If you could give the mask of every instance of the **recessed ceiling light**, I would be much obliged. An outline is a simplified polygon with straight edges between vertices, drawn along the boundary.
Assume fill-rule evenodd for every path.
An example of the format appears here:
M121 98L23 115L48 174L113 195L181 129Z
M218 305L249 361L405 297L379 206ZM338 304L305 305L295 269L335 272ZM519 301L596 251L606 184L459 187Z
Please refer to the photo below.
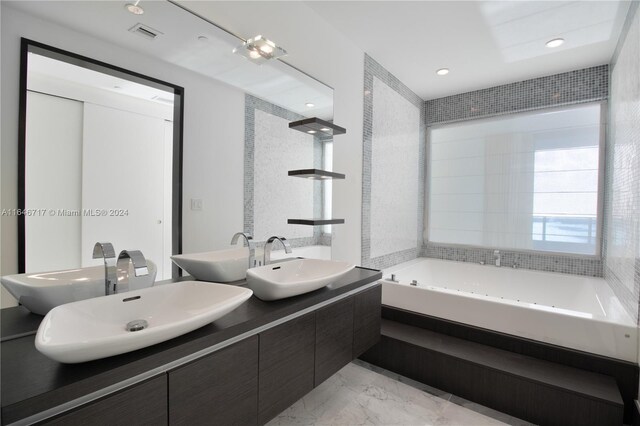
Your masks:
M144 9L140 6L139 7L140 0L137 0L136 2L132 4L130 3L125 5L125 8L131 13L137 15L141 15L144 13Z
M199 35L197 39L202 42L208 41L208 37L203 35Z
M449 73L449 69L447 68L441 68L443 69L438 69L436 72L437 75L442 76L447 75Z
M551 48L553 48L561 46L565 41L563 38L556 38L551 40L550 40L546 43L546 47Z
M325 127L320 129L320 130L324 132L326 132L330 131L330 129Z
M311 134L315 134L317 132L314 130L308 130L307 133Z
M123 89L122 88L122 87L118 85L114 85L113 88L117 90Z
M305 104L307 107L311 108L315 106L315 104L310 102L309 102Z

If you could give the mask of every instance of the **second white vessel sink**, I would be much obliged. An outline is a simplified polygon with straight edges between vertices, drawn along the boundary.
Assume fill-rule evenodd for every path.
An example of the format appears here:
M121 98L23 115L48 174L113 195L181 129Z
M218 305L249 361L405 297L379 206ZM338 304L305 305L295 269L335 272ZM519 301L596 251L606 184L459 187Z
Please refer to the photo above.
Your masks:
M63 304L101 296L105 296L105 266L93 266L89 267L49 272L19 274L3 276L0 280L2 284L16 300L31 312L41 315L45 315L53 308ZM136 277L130 263L128 276L130 289L134 290L149 287L154 284L157 271L157 267L152 261L147 259L148 275ZM121 271L118 276L118 280L123 279L126 274Z
M201 327L227 314L251 297L252 291L242 287L190 281L169 284L66 304L52 309L43 320L37 331L35 345L39 351L50 358L63 363L78 363L107 357L135 350L171 339Z
M246 276L248 285L257 297L266 301L276 300L310 292L326 286L354 268L356 266L347 262L315 259L297 259L290 261L272 264L256 268L249 269Z
M245 247L207 252L188 254L184 254L171 256L172 261L181 268L198 280L213 282L232 282L244 279L249 265L249 249Z

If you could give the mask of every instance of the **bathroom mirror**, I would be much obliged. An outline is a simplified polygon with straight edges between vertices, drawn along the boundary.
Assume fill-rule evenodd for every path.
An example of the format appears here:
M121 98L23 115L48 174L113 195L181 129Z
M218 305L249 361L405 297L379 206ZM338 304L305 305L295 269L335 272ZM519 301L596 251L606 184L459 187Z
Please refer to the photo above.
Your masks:
M288 170L315 168L331 169L332 141L288 129L288 122L310 116L333 121L333 89L277 59L259 66L232 52L243 40L170 1L145 2L143 15L131 15L120 2L77 2L37 1L33 2L4 2L25 22L19 36L36 41L27 45L22 64L23 102L22 139L27 142L20 154L20 208L55 210L55 217L19 217L19 255L21 271L63 269L97 264L88 248L98 239L112 240L118 250L138 248L159 266L158 280L176 274L168 256L173 253L188 253L226 248L234 231L252 232L259 243L272 235L281 234L291 239L293 248L314 247L323 251L317 257L330 257L330 228L287 224L287 219L331 216L331 184L288 176ZM77 118L74 132L61 132L65 148L50 139L52 131L43 131L44 139L29 143L39 132L27 128L39 119L53 125L61 123L55 115L75 108L76 118L82 109L82 126ZM149 117L155 118L154 147L135 144L145 138L134 132L120 138L116 133ZM97 85L107 99L126 98L130 106L96 105ZM44 88L49 83L63 100L53 104ZM44 80L63 77L67 80L65 89ZM153 113L135 110L142 102L152 105ZM76 105L81 96L89 97L87 110ZM84 133L97 142L83 150ZM75 197L59 191L61 186L74 188ZM152 201L143 201L139 194L156 194ZM73 244L74 250L63 250L61 241ZM33 22L53 27L35 30ZM59 34L44 41L38 34ZM133 220L132 209L143 212ZM102 117L107 107L112 114ZM60 203L66 196L71 204ZM293 252L303 256L306 249ZM65 54L70 60L55 56ZM106 69L96 69L96 62Z
M156 263L159 278L171 278L170 256L180 251L181 210L182 103L183 91L181 87L143 76L29 40L22 39L23 68L21 110L20 156L24 159L19 182L20 208L29 213L19 216L20 240L25 272L32 272L84 267L93 264L92 253L96 241L110 241L117 247L137 247Z

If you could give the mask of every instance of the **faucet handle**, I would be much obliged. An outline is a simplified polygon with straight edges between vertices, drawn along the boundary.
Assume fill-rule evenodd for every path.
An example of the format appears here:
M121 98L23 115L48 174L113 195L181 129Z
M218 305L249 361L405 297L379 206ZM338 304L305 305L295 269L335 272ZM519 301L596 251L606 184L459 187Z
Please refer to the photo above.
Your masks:
M93 249L93 253L92 257L93 259L106 258L116 258L115 251L113 245L109 242L96 242Z

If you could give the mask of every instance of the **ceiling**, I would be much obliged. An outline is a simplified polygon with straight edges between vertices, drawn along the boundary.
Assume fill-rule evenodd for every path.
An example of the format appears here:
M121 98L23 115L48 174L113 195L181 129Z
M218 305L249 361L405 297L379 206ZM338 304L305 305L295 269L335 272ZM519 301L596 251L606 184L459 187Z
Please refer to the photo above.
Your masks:
M301 63L299 45L306 47L304 34L293 23L306 17L296 15L310 13L320 17L330 30L334 28L380 63L423 99L430 99L591 66L610 63L629 5L627 1L308 1L304 2L194 1L179 0L181 4L245 38L264 32L269 37L273 32L279 45L292 48L286 62ZM299 73L277 61L258 67L229 52L238 39L167 2L146 0L142 2L146 12L140 17L128 14L122 6L125 1L30 2L12 2L15 7L85 33L90 34L232 84L267 100L276 93L284 94L277 104L304 114L330 115L328 88L309 78L302 82ZM156 40L151 42L126 31L139 21L164 33ZM566 44L554 49L545 48L545 42L556 37L566 38ZM328 112L305 111L299 105L311 101ZM452 70L447 76L436 76L435 71L443 66ZM209 40L198 42L198 35L206 35ZM271 84L261 84L267 75ZM313 26L312 31L327 31Z
M609 1L306 1L307 5L382 65L425 100L537 77L608 63L612 57L630 2ZM560 47L552 49L546 47L545 42L560 36L567 41ZM434 72L441 68L450 68L450 74L438 77Z
M100 72L47 57L30 52L28 60L28 76L38 75L53 79L66 81L78 85L89 87L149 101L164 104L173 105L174 101L174 94L149 86L126 80Z
M331 119L333 112L333 90L278 60L259 66L233 53L232 49L241 44L241 40L204 20L167 1L142 1L145 13L139 16L127 12L124 6L126 2L118 0L99 1L3 1L4 4L29 14L136 52L162 60L223 82L302 115ZM139 22L161 33L154 40L150 40L128 30ZM305 103L313 103L314 107L307 107ZM207 39L200 40L201 35Z

